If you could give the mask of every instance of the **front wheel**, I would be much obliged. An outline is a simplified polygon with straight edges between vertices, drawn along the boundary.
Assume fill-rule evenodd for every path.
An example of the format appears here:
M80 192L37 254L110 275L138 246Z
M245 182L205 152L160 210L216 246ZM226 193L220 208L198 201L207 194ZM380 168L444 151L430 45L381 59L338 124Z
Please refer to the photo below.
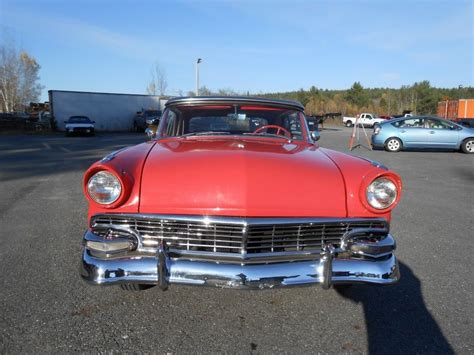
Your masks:
M474 152L474 138L468 138L462 143L461 148L462 151L467 154L473 154Z
M390 138L386 141L385 145L385 149L389 152L397 152L401 150L402 148L402 142L397 138Z
M352 127L353 125L352 121L347 121L346 123L346 127Z

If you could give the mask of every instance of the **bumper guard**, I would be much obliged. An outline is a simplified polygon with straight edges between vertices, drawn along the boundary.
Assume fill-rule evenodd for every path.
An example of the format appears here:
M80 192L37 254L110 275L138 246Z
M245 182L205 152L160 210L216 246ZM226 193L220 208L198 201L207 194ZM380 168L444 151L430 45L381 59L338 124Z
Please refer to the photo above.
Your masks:
M398 281L400 277L398 262L393 252L396 246L393 237L389 234L378 242L364 242L353 238L362 231L354 230L344 237L340 249L330 245L325 245L320 255L311 260L253 264L213 262L171 257L165 241L160 243L156 255L101 258L93 255L87 246L84 248L81 275L85 281L97 285L111 285L123 283L157 284L162 290L166 290L170 284L179 284L244 289L260 289L321 284L324 289L330 288L332 284L357 283L367 283L385 285L392 284ZM98 237L88 230L85 237L86 240L92 236Z

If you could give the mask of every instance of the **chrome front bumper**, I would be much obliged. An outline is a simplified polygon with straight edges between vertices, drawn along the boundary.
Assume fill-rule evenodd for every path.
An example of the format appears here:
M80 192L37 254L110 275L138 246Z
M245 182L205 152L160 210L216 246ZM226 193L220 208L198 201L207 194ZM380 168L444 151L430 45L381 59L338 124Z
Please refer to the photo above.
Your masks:
M253 264L216 262L185 259L172 256L163 244L159 247L156 255L101 258L93 256L89 249L85 247L83 254L81 277L90 283L98 285L111 285L123 283L157 284L164 290L171 284L210 286L226 288L251 289L258 289L321 284L326 290L333 284L351 283L392 284L398 281L400 277L398 263L393 251L395 247L395 240L388 234L386 238L378 243L366 245L358 243L350 245L354 257L341 257L337 249L325 248L320 255L316 256L311 260ZM377 254L376 257L366 256L372 254Z

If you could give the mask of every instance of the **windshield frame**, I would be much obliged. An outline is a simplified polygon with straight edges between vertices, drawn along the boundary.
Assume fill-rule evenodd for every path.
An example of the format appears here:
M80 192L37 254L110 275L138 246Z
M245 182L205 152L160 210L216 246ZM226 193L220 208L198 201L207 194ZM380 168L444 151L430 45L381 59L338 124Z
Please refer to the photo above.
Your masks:
M165 108L158 128L156 134L156 139L173 138L200 137L215 137L219 138L228 137L239 137L244 139L253 137L269 139L277 139L286 138L287 140L299 142L308 142L313 143L310 135L305 116L302 110L292 107L288 107L288 111L293 111L298 114L299 125L301 130L301 138L289 138L283 135L260 134L251 134L254 132L245 132L241 134L234 134L230 132L224 135L222 131L216 131L215 135L212 131L204 132L209 134L194 132L197 134L192 134L193 132L187 132L181 135L168 135L166 132L170 112L176 114L176 108L183 106L190 110L194 105L196 108L204 106L201 104L184 104L180 105L175 105ZM273 106L268 103L264 103L260 104L243 102L237 102L232 104L232 106L261 106L261 110L282 110L282 106ZM204 105L207 106L222 107L224 103L216 102L214 103L208 102Z

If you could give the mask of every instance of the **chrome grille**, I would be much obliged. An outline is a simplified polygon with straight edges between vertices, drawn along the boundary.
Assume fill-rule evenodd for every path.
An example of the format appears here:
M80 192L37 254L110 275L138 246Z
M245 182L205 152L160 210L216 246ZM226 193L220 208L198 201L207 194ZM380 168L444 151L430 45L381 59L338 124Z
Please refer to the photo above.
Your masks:
M117 226L132 229L140 235L145 248L156 249L160 240L165 240L169 247L177 250L208 253L249 254L315 251L321 250L324 243L339 244L342 237L345 233L355 228L374 228L387 229L387 223L381 219L343 219L255 218L213 217L207 218L196 216L127 215L118 214L96 215L92 220L91 226L98 234L103 233L110 227Z

